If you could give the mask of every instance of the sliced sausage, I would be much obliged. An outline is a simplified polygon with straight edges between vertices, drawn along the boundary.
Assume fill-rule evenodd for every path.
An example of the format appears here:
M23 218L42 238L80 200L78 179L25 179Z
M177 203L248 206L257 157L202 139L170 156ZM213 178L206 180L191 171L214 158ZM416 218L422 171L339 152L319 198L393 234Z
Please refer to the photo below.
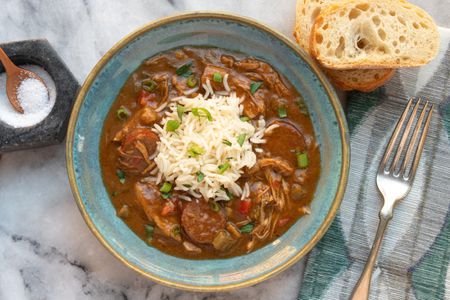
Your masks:
M146 174L151 168L154 163L149 159L155 152L157 148L157 143L158 139L157 135L147 128L136 128L127 134L123 140L121 145L118 149L119 156L118 161L123 171L134 174Z
M188 236L195 242L203 244L211 244L218 232L225 227L226 221L222 211L215 212L206 201L202 200L198 202L193 201L186 205L183 211L181 218L182 227Z
M143 183L137 182L135 185L135 190L136 198L138 202L142 207L146 215L149 219L154 221L156 225L160 228L165 235L174 239L181 242L180 230L179 217L176 215L162 217L161 213L165 200L161 199L160 191L156 185L152 183Z

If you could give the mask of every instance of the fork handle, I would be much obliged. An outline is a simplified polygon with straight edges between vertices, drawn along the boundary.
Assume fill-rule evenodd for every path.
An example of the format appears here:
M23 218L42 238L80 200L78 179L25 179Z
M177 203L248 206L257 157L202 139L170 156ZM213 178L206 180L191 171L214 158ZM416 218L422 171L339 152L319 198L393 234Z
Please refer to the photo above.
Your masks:
M377 258L381 243L384 236L385 230L389 222L392 217L391 215L385 216L380 213L380 219L377 231L373 245L369 256L362 273L351 295L350 300L364 300L368 299L370 287L371 279L373 271L374 266Z

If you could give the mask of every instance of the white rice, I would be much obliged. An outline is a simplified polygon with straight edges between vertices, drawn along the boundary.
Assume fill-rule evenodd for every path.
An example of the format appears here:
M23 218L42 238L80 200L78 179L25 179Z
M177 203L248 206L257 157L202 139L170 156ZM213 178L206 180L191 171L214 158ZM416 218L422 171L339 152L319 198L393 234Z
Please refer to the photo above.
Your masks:
M206 85L209 91L209 92L211 95L214 94L214 91L211 84L210 79L207 78L206 81ZM206 100L206 97L205 98Z
M270 126L266 128L264 133L267 134L273 133L272 132L273 130L281 126L278 124L273 124L271 125Z
M216 91L215 93L216 95L227 96L229 95L229 92L225 91Z
M187 96L192 94L198 91L199 89L198 85L197 87L195 87L186 91L183 92L184 95Z
M184 195L178 195L179 198L186 201L191 201L193 200L189 197Z
M154 152L151 156L150 155L148 159L151 160L152 160L157 156L157 152L155 150L155 154Z
M226 92L230 92L231 90L229 86L228 81L229 74L228 73L224 75L223 82L224 87L226 91Z
M236 182L243 173L245 167L251 168L256 162L256 155L253 150L252 143L259 144L264 143L265 120L261 118L253 122L241 122L240 117L240 99L232 92L229 96L214 95L209 99L205 99L201 94L194 98L178 97L176 103L172 102L168 112L159 125L155 124L152 130L158 134L159 138L157 155L155 161L158 171L157 182L168 181L174 183L174 189L188 192L192 197L220 200L230 200L224 188L235 196L240 197L249 193L248 187L241 188ZM191 111L194 107L207 109L213 118L211 122L205 117L194 116ZM174 132L167 132L164 125L170 120L180 120L180 127ZM189 152L193 142L203 149L204 153L195 157L190 157ZM184 106L186 110L181 121L177 113L176 104ZM246 134L245 142L240 146L237 139L240 134ZM221 175L219 165L229 164L228 168ZM204 174L204 179L198 182L198 171ZM224 140L231 142L231 146L224 144Z
M209 89L206 84L202 84L202 86L205 91L205 93L204 98L207 99L209 97L210 93Z
M165 102L155 109L155 112L160 112L165 109L168 104L168 101Z
M248 184L247 181L244 185L243 191L241 196L241 200L243 200L249 197L250 193L250 189Z

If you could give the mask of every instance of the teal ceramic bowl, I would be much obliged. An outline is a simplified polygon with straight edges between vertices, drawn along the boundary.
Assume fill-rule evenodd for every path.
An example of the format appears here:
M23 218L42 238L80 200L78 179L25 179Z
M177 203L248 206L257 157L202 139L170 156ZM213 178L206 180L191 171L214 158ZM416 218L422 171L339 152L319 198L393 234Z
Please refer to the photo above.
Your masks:
M349 161L349 143L345 118L335 92L313 61L295 45L282 35L267 27L247 18L219 13L190 13L166 18L147 25L121 40L103 57L90 73L77 98L70 120L67 143L67 161L70 184L81 212L89 227L104 246L126 265L152 280L170 286L184 289L204 291L219 291L251 285L266 279L291 265L309 252L324 234L332 221L340 204L346 184ZM259 58L271 64L292 83L303 96L310 112L321 153L321 175L311 207L311 214L300 219L280 238L268 245L247 255L228 259L194 260L182 259L168 255L148 246L139 238L118 218L103 184L99 162L99 141L106 116L117 95L130 74L147 58L160 52L188 45L219 47L240 52Z

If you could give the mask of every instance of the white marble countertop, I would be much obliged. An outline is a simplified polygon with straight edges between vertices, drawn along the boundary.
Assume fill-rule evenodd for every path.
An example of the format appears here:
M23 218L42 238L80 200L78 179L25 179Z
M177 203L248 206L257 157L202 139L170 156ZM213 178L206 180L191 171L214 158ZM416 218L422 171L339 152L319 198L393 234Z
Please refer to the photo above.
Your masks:
M73 199L67 179L65 165L65 144L39 149L5 154L0 160L0 299L208 299L296 299L301 279L302 261L281 274L259 285L227 293L208 294L185 292L155 284L125 267L103 248L86 226ZM194 10L218 10L236 12L259 20L290 36L295 16L295 0L270 1L266 0L226 0L216 1L176 0L134 0L126 1L82 0L47 1L31 0L0 0L0 42L4 42L34 38L47 38L81 83L99 58L120 38L145 23L175 13ZM440 1L415 1L433 15L440 26L450 27L450 0Z

